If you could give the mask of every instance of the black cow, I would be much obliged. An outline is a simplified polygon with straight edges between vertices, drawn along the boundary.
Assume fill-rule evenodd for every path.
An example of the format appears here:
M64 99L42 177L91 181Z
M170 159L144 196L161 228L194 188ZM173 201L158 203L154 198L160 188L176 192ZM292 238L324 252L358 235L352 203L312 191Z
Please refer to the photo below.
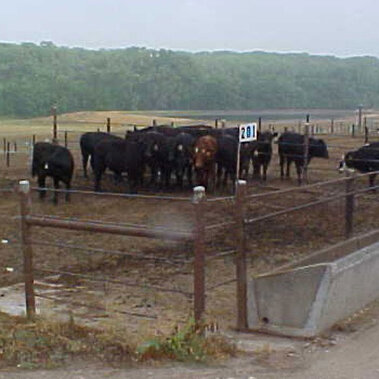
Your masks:
M169 187L172 168L172 163L169 159L169 155L170 149L172 142L172 137L169 137L161 133L153 131L150 131L143 134L139 140L143 142L146 147L145 152L146 164L150 167L151 173L151 177L150 184L154 185L158 184L158 173L160 173L160 185L164 184Z
M80 145L82 157L82 160L84 175L87 179L87 166L89 157L91 157L90 163L93 170L93 155L95 147L99 142L106 139L113 140L122 140L122 138L116 136L108 133L100 132L88 132L83 134L80 138Z
M278 150L280 162L281 176L282 180L284 176L284 164L287 163L286 172L286 177L290 177L290 166L293 161L296 166L299 186L301 183L301 177L305 162L304 151L304 135L292 132L285 132L279 137L278 144ZM309 146L308 155L306 161L307 165L313 157L327 158L329 157L328 153L327 146L323 140L310 137L309 140Z
M269 131L262 132L258 132L257 141L252 142L252 146L251 150L252 154L253 170L253 175L257 177L262 178L265 182L267 178L267 171L272 155L272 142L274 138L278 135L278 133Z
M354 151L350 151L344 155L340 163L339 168L340 172L343 172L346 167L351 169L355 169L363 173L367 173L372 172L379 171L379 142L375 142L370 144L365 145ZM374 186L374 182L376 175L375 173L369 175L369 186L372 187Z
M181 132L173 138L171 143L169 159L172 163L173 168L175 172L176 177L177 185L181 187L183 186L183 179L186 173L189 186L193 187L192 186L192 169L194 148L195 138L190 134L183 132Z
M59 182L62 181L66 186L67 191L71 188L71 184L74 168L74 160L72 154L67 148L54 144L46 142L39 142L34 145L33 151L32 170L32 176L38 176L38 185L41 189L46 187L46 177L52 177L53 179L55 189L59 189ZM44 199L46 195L46 190L39 190L40 199ZM54 203L58 204L58 195L56 191L54 191ZM69 192L66 192L66 201L69 201Z
M141 183L142 179L144 163L144 152L145 146L141 143L137 141L132 141L120 139L104 139L98 143L95 147L93 155L93 159L95 179L95 191L101 191L101 179L103 174L107 168L115 174L115 178L121 181L123 172L127 173L130 192L135 193L138 185Z
M236 178L238 143L238 139L233 136L234 135L226 134L217 139L218 149L216 157L217 167L217 185L219 186L221 182L221 177L224 172L223 185L225 188L227 184L228 175L233 183L233 186ZM242 143L240 149L240 175L246 179L247 177L250 159L251 149L252 144L248 143ZM246 178L243 174L245 171Z

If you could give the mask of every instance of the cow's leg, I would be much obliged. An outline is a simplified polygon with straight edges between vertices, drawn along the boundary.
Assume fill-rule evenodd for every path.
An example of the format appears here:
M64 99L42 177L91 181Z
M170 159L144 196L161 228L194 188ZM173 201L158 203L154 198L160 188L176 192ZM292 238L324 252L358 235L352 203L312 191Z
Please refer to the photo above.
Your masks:
M284 166L285 162L284 155L281 154L279 157L280 171L280 175L282 181L284 177Z
M150 184L153 185L155 185L157 180L158 170L157 171L157 166L153 164L153 165L150 166L151 172Z
M295 162L296 168L298 181L298 185L301 185L302 183L302 175L303 167L300 162L295 161L297 162Z
M101 180L103 172L102 170L98 169L94 171L94 191L99 192L101 191Z
M207 187L208 185L208 179L210 184L209 183L210 192L214 192L215 188L216 180L215 165L213 164L207 172Z
M229 171L226 167L224 171L223 183L222 184L224 190L227 186L227 182Z
M267 179L267 174L268 164L269 163L265 162L263 164L263 181L266 181Z
M44 175L39 175L38 178L38 187L41 188L46 188L46 176ZM46 191L45 189L41 189L40 191L39 189L39 196L42 201L46 196Z
M183 186L183 180L185 169L179 168L181 169L176 169L176 183L179 188L182 188Z
M171 177L171 168L167 167L164 170L165 187L168 188L170 187Z
M128 172L128 176L129 192L132 194L136 194L137 192L138 183L140 182L140 178L138 177L138 173L134 173Z
M53 177L54 187L55 188L53 197L53 201L56 206L58 203L58 191L57 191L59 188L59 179L57 177Z
M86 178L88 177L87 172L87 167L89 155L86 153L82 152L82 162L84 177Z
M114 172L114 182L116 185L121 183L123 182L122 173L123 172L115 171Z
M69 179L66 183L66 187L67 193L66 191L65 198L66 202L70 201L70 192L69 192L71 188L71 182Z
M221 185L221 180L223 168L222 167L220 164L217 164L217 180L216 185L218 189Z
M236 177L236 171L231 171L230 173L230 177L232 184L232 193L234 193L235 189L237 175Z
M187 169L187 178L189 186L191 187L193 186L192 175L192 167L190 164Z
M291 160L287 157L286 175L287 178L291 177L290 176L290 166L292 162L292 160ZM298 169L297 167L297 163L296 166L297 170Z
M370 188L374 187L374 183L376 175L377 174L370 174L369 177L369 187L372 187ZM376 190L377 189L373 188L373 191L376 192Z

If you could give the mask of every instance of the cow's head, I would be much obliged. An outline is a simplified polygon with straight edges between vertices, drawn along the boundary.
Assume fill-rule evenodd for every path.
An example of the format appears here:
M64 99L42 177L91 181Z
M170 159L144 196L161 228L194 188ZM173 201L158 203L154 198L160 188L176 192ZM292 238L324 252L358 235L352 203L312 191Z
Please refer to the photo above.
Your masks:
M345 173L346 171L353 172L355 171L353 167L354 156L354 152L349 152L345 155L344 153L342 156L337 168L340 173Z
M217 142L212 136L209 144L209 141L202 138L201 136L194 146L193 158L195 169L200 170L204 168L210 164L214 161L217 150Z
M326 158L326 159L330 157L329 156L327 146L325 142L321 139L313 139L313 137L310 141L310 150L311 154L313 157Z

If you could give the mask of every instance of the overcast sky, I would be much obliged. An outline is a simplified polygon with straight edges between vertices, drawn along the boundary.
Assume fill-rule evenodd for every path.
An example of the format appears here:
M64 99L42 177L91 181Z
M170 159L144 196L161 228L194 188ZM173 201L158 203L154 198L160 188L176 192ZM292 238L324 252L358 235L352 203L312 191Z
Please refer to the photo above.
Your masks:
M227 50L248 51L261 50L275 52L303 52L341 56L370 55L379 57L379 0L121 0L2 0L1 5L0 42L32 42L51 41L60 46L74 46L88 48L121 48L135 46L195 51L204 50Z

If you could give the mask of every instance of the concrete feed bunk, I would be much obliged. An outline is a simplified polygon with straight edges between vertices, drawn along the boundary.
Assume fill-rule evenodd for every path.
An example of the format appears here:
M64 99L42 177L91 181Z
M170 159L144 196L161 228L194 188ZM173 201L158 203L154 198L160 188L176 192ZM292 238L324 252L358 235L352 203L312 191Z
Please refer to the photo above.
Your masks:
M379 266L379 242L331 262L315 264L257 277L248 283L248 329L257 330L291 336L313 337L333 326L336 322L345 318L379 297L379 282L378 278Z

